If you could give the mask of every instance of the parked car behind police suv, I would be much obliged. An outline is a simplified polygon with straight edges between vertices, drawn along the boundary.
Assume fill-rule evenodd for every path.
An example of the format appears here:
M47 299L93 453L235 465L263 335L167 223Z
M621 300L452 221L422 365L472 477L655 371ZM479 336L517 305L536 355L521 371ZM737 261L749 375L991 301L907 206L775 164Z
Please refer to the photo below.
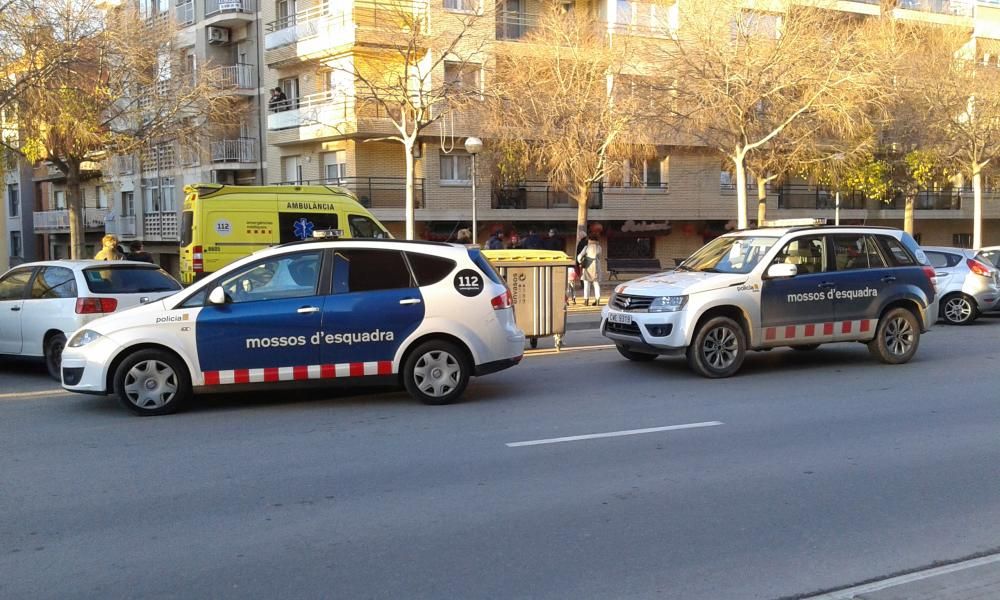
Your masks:
M946 323L954 325L966 325L977 319L982 313L995 309L1000 302L1000 271L990 263L980 257L975 251L959 248L922 246L936 275L939 301L939 314Z

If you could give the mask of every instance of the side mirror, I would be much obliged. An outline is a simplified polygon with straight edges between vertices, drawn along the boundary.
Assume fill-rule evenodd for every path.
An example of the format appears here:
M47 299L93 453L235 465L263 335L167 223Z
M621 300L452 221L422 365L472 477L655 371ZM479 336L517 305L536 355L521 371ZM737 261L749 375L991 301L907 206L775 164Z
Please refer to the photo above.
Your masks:
M790 278L796 276L798 270L795 264L777 263L769 266L766 272L766 279Z
M228 299L224 290L221 286L217 286L209 293L208 300L209 303L215 305L222 305L226 304Z

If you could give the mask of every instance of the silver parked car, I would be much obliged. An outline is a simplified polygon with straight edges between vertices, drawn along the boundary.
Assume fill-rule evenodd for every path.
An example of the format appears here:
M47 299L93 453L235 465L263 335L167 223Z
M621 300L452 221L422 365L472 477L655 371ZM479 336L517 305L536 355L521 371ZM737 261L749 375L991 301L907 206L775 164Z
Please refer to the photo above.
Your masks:
M993 246L981 248L977 257L980 261L988 263L995 267L1000 268L1000 246Z
M1000 270L988 262L977 256L976 251L958 248L924 246L923 249L936 274L938 294L940 301L939 315L949 324L960 325L971 323L984 312L992 310L1000 305Z

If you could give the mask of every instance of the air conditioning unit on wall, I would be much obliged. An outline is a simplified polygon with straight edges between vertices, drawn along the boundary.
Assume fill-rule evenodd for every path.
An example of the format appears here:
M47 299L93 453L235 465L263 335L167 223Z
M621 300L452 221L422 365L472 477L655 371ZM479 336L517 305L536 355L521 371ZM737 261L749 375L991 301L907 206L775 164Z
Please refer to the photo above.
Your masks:
M230 32L227 28L209 26L207 29L208 43L214 45L219 45L228 44L230 40Z

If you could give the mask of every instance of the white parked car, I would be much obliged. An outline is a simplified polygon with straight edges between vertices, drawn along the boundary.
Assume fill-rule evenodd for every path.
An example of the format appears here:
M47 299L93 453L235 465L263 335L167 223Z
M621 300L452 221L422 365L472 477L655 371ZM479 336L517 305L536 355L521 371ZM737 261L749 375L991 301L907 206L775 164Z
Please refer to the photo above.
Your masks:
M61 356L68 336L87 323L99 317L163 298L179 291L182 285L159 267L148 263L127 261L58 260L29 263L17 266L0 276L0 355L44 357L49 373L59 380Z
M995 267L1000 268L1000 246L993 246L981 248L977 256L978 259L988 263Z
M993 310L1000 305L1000 271L990 263L978 257L976 251L959 248L922 246L923 250L935 270L938 283L940 309L939 314L948 324L961 325L970 323L976 319L984 312Z
M332 241L310 240L259 251L198 282L180 294L112 318L100 319L79 330L69 341L63 357L63 387L71 391L98 394L115 394L123 405L139 415L159 415L176 411L197 390L307 384L311 381L374 377L402 384L412 396L428 404L447 404L460 398L471 376L484 375L516 365L522 359L525 336L515 323L509 290L478 250L450 244L361 239Z

